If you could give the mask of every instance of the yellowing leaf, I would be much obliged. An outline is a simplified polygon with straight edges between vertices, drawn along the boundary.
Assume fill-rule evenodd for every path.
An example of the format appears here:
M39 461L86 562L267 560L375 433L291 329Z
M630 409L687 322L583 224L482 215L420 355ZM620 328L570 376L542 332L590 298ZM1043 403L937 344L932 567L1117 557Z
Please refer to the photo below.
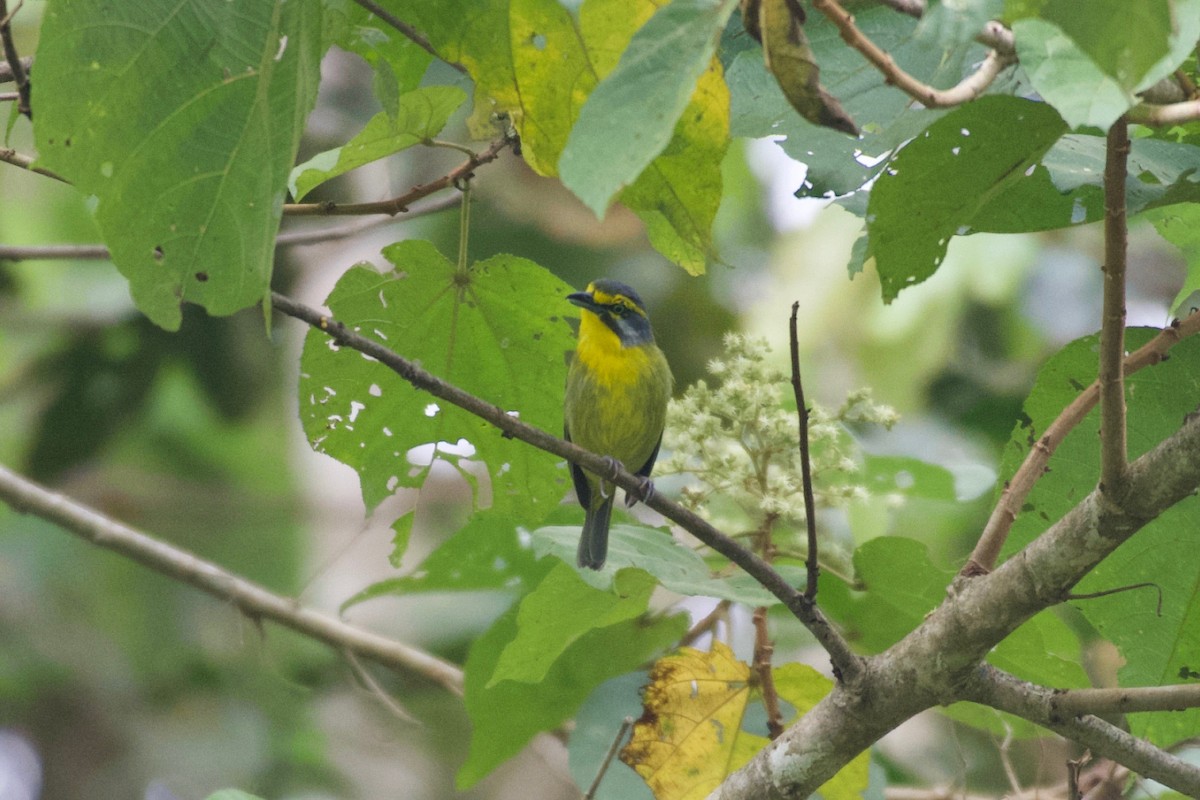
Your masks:
M619 755L622 761L636 770L645 780L659 800L685 800L704 797L738 766L732 763L735 752L747 758L768 742L765 738L745 733L740 728L751 694L749 666L735 659L731 649L717 641L711 653L683 647L679 654L660 659L652 668L644 696L645 713L635 726L631 740ZM754 740L738 746L742 737Z
M727 646L717 641L711 653L688 648L655 662L644 695L644 713L619 758L637 771L646 781L658 800L696 800L704 797L769 743L768 738L747 732L742 728L750 702L761 697L748 665L737 660ZM833 684L809 666L789 663L773 671L778 695L803 715L829 692ZM860 797L866 787L869 752L862 753L819 790L826 800L849 800Z
M747 29L760 38L767 69L773 74L791 105L806 119L814 124L832 128L856 136L859 132L856 125L837 99L827 92L819 81L820 70L803 29L804 16L802 8L793 0L756 0L744 3L743 10L747 18Z

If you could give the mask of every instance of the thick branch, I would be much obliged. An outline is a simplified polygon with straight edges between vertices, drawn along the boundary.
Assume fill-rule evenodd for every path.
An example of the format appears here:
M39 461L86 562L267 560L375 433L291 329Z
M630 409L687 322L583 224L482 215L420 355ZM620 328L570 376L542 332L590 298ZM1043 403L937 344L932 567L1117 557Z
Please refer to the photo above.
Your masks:
M892 57L859 30L852 15L835 0L813 0L813 6L820 11L836 25L844 41L863 55L883 76L886 82L897 87L928 108L942 108L960 105L974 99L983 93L1006 67L1014 62L1014 55L994 49L990 51L978 69L955 86L945 90L936 89L920 81L900 68Z
M1155 105L1148 103L1142 103L1129 110L1126 115L1129 122L1155 127L1162 126L1181 125L1185 123L1200 120L1200 100L1189 100L1165 105Z
M332 616L302 607L295 599L282 596L187 551L152 537L28 480L0 465L0 498L18 512L35 514L96 545L119 553L173 579L190 585L234 606L252 619L268 619L325 643L339 651L347 651L399 671L419 674L460 695L463 689L463 676L460 668L418 649L348 624Z
M324 332L339 344L374 358L416 387L457 406L492 424L505 435L520 440L579 465L630 492L640 494L643 480L622 468L614 474L611 460L590 452L519 420L502 409L434 376L377 342L360 336L329 316L276 293L271 297L275 308ZM860 660L812 602L794 588L765 561L719 531L697 514L655 493L644 501L647 506L659 512L738 565L781 601L813 634L829 654L836 671L847 678L858 672Z
M1105 198L1103 289L1103 300L1098 377L1101 413L1101 486L1108 494L1119 494L1123 491L1126 472L1128 468L1124 362L1125 308L1127 249L1126 187L1127 170L1126 166L1130 145L1126 121L1122 117L1111 126L1107 138L1104 184Z
M1200 768L1125 732L1113 725L1093 716L1073 716L1061 713L1055 704L1056 693L1052 690L1030 684L989 666L983 666L964 688L964 698L988 705L1034 722L1083 745L1096 754L1124 765L1144 777L1158 781L1188 796L1200 797Z
M1098 403L1100 382L1096 381L1089 386L1052 422L1030 450L1024 461L1007 484L985 527L971 556L961 573L966 576L975 575L989 571L993 568L1009 532L1029 493L1045 470L1049 459L1070 431L1076 427ZM1148 343L1125 358L1124 373L1129 375L1145 367L1160 363L1172 347L1184 338L1200 333L1200 311L1164 329Z
M709 796L729 800L808 797L860 752L904 720L931 706L974 698L965 691L989 650L1034 614L1061 601L1066 592L1106 556L1166 509L1192 495L1200 484L1200 414L1186 419L1180 430L1129 466L1128 493L1117 499L1094 491L1046 532L992 573L967 581L914 631L882 655L866 659L857 679L840 684L815 707ZM1141 742L1131 751L1126 740L1115 741L1091 722L1077 721L1071 728L1085 744L1109 756L1137 770L1152 769L1155 777L1173 788L1196 796L1194 779L1178 770L1162 772L1161 752Z

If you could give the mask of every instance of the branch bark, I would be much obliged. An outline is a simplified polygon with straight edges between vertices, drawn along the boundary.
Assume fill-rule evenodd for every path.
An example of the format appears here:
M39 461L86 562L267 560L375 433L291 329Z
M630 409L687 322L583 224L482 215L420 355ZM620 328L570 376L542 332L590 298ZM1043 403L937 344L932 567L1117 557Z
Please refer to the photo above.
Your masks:
M903 721L931 706L984 698L977 676L990 649L1034 614L1061 601L1065 593L1107 555L1162 512L1193 494L1200 485L1200 414L1185 420L1180 430L1129 466L1128 491L1119 499L1094 491L1037 539L993 572L967 581L914 631L881 655L864 659L859 675L836 686L828 696L709 796L715 800L799 799L808 797L860 752ZM1200 797L1200 768L1172 762L1167 754L1089 717L1054 727L1099 752L1184 793ZM1011 695L1032 704L1031 687ZM1005 699L1007 711L1019 704Z
M34 514L95 545L114 551L172 579L185 583L232 605L253 620L268 619L327 644L337 650L352 653L398 671L419 674L460 696L464 690L462 669L419 649L346 623L332 616L300 606L295 599L282 596L183 549L159 540L59 494L54 493L0 465L0 498L17 512Z
M1128 466L1124 364L1125 348L1127 238L1126 193L1127 162L1130 146L1127 124L1123 117L1113 123L1107 135L1106 162L1104 177L1105 205L1104 235L1103 298L1098 377L1101 412L1100 444L1101 448L1101 487L1109 495L1123 492Z

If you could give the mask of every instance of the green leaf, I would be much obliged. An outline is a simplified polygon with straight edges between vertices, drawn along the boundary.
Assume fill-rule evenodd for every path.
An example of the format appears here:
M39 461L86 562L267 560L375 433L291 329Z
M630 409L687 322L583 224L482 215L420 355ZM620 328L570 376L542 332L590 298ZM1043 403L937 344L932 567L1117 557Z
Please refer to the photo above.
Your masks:
M581 578L596 589L607 589L613 585L613 577L620 571L630 567L637 567L650 573L664 588L682 595L720 598L753 606L771 606L780 604L779 600L750 577L741 572L722 578L713 577L712 569L693 550L677 545L665 531L629 525L613 525L611 529L608 556L604 570L581 573ZM575 526L547 526L532 532L534 552L539 555L552 554L566 562L573 564L581 528ZM778 570L795 586L804 586L806 573L800 568L780 566Z
M599 216L603 216L611 200L623 187L630 186L671 141L678 120L694 93L698 79L709 67L721 32L737 0L678 0L662 6L631 39L615 69L600 82L589 96L574 125L557 165L562 182Z
M1147 525L1100 564L1075 590L1083 594L1150 580L1163 591L1163 616L1155 616L1156 594L1152 588L1074 603L1089 621L1120 648L1126 662L1119 675L1123 686L1161 685L1180 682L1182 673L1200 663L1200 640L1193 634L1200 622L1200 566L1194 557L1194 531L1200 527L1200 503L1190 498ZM1183 417L1195 409L1195 399L1200 393L1200 342L1190 338L1173 348L1168 360L1127 377L1129 457L1137 458L1177 429ZM1013 525L1005 552L1011 553L1033 539L1095 488L1099 473L1098 412L1093 410L1062 442ZM1094 336L1072 342L1045 364L1025 405L1026 422L1015 428L1002 463L1002 476L1010 477L1049 424L1096 376L1096 340ZM1200 721L1200 712L1192 710L1167 714L1139 714L1130 718L1135 733L1166 746L1194 733ZM1134 350L1158 331L1132 328L1127 333L1127 347Z
M363 264L346 271L326 303L336 317L351 329L394 348L435 375L485 399L543 429L559 430L561 423L565 352L572 347L571 333L562 315L570 309L565 297L571 288L534 262L502 254L478 263L462 274L427 242L406 240L383 250L396 271L383 275ZM339 349L323 332L311 331L301 359L300 410L303 425L313 447L358 470L365 503L371 508L401 487L420 487L435 461L451 466L475 492L475 506L509 522L536 524L558 503L566 489L566 472L553 456L502 435L478 417L416 391L395 373L357 352Z
M95 216L117 267L129 280L134 301L157 325L174 330L180 325L180 302L196 302L214 314L228 314L262 300L268 290L287 174L294 161L305 120L315 101L321 51L321 5L313 3L260 2L243 6L219 0L197 0L182 14L177 3L160 0L115 4L100 0L75 0L47 5L37 57L39 78L34 87L35 133L41 164L70 179L81 192L96 197Z
M613 591L600 591L584 582L574 567L560 562L545 577L539 586L520 601L517 616L517 633L501 653L493 675L487 685L489 689L503 681L538 683L568 647L590 631L633 619L645 613L650 596L657 583L652 576L640 569L624 569L614 577Z
M1187 268L1184 283L1171 305L1173 309L1185 301L1193 292L1200 291L1200 206L1189 203L1154 209L1143 213L1143 217L1151 221L1160 235L1180 250L1186 260Z
M1020 179L1067 129L1056 112L1047 105L1011 97L989 96L957 109L932 124L890 162L872 190L868 206L869 248L877 263L885 303L895 298L901 289L929 278L940 264L950 238L961 230L988 201Z
M1043 98L1055 108L1071 128L1091 126L1107 130L1117 118L1137 102L1131 88L1122 87L1116 79L1106 73L1059 28L1052 23L1032 18L1015 21L1013 29L1018 56L1033 86Z
M336 45L363 58L374 70L373 90L377 98L387 113L395 113L397 102L402 94L416 89L432 60L433 56L399 31L382 22L366 9L351 0L326 0L324 32L328 43Z
M1057 25L1102 70L1128 89L1136 87L1147 73L1170 51L1173 26L1172 0L1142 0L1134 11L1125 0L1093 0L1085 5L1073 0L1007 0L1005 10L1007 22L1034 16Z
M946 111L917 108L908 96L876 78L877 73L864 67L862 56L844 43L836 26L820 15L813 14L805 27L813 53L821 68L821 82L863 130L858 140L834 130L814 125L797 115L765 66L757 48L741 52L733 60L726 75L731 97L731 135L757 138L786 136L779 144L789 156L809 167L804 183L796 193L800 196L844 195L861 187L885 165L866 166L915 136ZM983 49L970 41L975 32L943 45L915 35L918 21L898 15L884 6L866 6L855 10L856 25L909 71L923 76L938 89L954 85L980 56Z
M318 185L356 168L401 151L435 136L441 131L448 119L467 98L463 90L449 86L432 86L414 90L399 97L394 112L382 112L374 116L361 131L343 146L317 155L292 170L288 188L297 202Z
M517 608L513 608L499 619L493 627L473 644L465 668L465 704L472 723L470 753L456 780L459 790L471 787L502 762L519 752L537 733L553 729L572 716L594 688L610 678L629 672L678 640L687 629L687 614L652 621L634 620L588 631L571 644L558 658L540 683L503 682L494 686L488 685L504 650L517 634Z

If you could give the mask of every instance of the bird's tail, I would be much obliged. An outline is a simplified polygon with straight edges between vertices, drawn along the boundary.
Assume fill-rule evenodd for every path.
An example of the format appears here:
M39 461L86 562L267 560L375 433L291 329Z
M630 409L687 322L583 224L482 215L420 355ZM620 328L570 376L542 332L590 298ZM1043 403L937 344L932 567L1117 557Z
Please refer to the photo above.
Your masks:
M610 521L613 504L613 498L611 494L598 504L588 507L577 554L578 567L598 570L605 564L608 542Z

